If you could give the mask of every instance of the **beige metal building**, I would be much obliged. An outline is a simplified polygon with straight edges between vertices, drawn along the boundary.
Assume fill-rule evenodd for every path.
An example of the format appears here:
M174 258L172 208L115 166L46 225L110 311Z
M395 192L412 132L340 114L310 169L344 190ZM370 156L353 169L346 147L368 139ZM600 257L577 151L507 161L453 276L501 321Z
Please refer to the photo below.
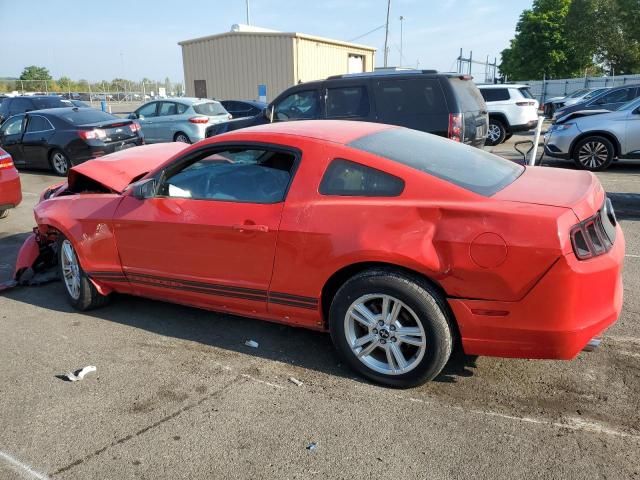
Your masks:
M285 33L252 28L247 32L234 25L235 31L179 42L182 50L186 94L190 96L226 99L259 99L258 85L266 85L266 101L270 101L287 88L300 82L322 79L332 75L373 71L375 48L298 33Z

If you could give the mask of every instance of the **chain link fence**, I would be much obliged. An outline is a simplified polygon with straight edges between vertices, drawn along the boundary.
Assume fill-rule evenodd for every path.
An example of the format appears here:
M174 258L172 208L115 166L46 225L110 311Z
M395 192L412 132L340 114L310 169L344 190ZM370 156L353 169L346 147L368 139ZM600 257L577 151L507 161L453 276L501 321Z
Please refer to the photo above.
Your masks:
M579 89L586 88L616 87L631 84L640 83L640 75L635 75L631 75L611 77L590 77L536 81L530 81L516 82L518 83L529 84L532 95L543 104L548 98L565 96Z

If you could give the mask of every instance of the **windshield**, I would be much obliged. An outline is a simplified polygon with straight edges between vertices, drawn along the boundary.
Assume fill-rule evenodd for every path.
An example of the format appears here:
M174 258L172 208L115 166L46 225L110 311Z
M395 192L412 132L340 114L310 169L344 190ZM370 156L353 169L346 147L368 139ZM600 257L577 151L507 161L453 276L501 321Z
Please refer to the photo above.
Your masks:
M484 196L491 196L509 185L525 171L523 166L476 148L456 143L424 132L403 128L393 128L362 137L350 143L349 146L398 162Z
M588 100L601 93L603 91L607 89L603 88L601 89L597 89L591 92L584 97L584 100Z
M119 118L112 115L93 108L89 108L85 109L71 110L59 117L73 125L84 125L105 122L110 122L115 120L119 120Z
M193 108L195 112L202 115L213 116L224 115L229 114L220 103L216 102L205 102L207 103L194 104Z
M636 98L632 100L625 103L616 109L616 110L620 111L629 110L633 110L638 107L640 107L640 98Z
M586 93L589 92L589 89L580 89L576 91L567 96L567 98L577 98L582 96Z

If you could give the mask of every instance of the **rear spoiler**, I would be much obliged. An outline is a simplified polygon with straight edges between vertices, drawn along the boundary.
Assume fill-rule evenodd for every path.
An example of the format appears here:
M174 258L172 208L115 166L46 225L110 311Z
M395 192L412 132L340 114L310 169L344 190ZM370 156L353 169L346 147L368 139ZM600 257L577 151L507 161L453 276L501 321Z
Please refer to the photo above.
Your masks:
M608 113L611 113L611 110L600 109L598 110L585 110L575 111L562 116L556 119L554 123L556 124L560 124L564 123L569 120L583 117Z

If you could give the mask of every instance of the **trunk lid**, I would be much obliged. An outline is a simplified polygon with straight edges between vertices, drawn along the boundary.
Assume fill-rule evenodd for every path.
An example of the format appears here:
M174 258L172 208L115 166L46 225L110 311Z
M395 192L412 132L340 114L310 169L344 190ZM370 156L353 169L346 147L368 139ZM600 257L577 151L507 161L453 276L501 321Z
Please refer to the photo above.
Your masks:
M93 181L108 189L121 194L127 186L135 180L154 170L178 153L189 147L189 145L181 142L168 143L149 145L132 148L91 160L76 166L69 170L68 178L69 190L75 191L76 187L84 183Z
M139 136L136 129L132 120L114 120L116 121L100 122L78 125L79 128L83 130L102 130L104 133L104 138L100 139L106 143L125 140Z
M524 173L511 184L492 197L497 200L542 205L568 208L572 210L581 222L596 213L604 203L605 193L597 177L590 172L569 170L545 167L527 167Z

